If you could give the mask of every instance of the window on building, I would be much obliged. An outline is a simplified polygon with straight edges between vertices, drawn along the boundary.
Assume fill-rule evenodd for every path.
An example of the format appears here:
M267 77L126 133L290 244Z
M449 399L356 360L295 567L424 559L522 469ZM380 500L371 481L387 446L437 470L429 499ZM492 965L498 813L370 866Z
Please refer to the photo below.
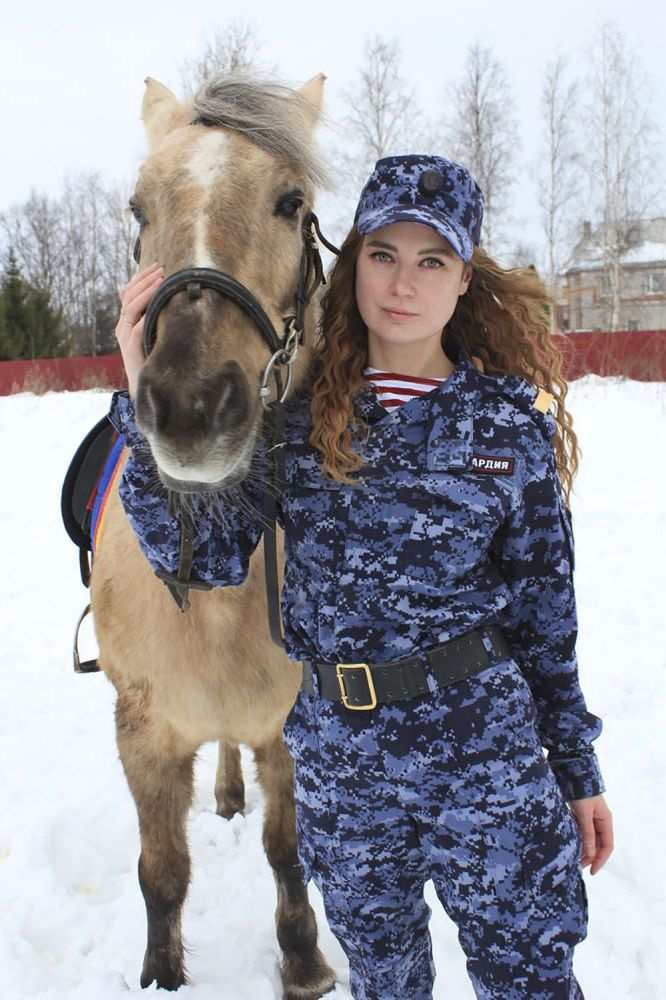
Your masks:
M666 273L663 271L648 272L646 276L646 290L648 294L663 294L666 290Z
M634 224L627 229L626 236L626 242L631 246L636 246L641 240L641 231L639 225Z
M607 296L611 294L611 290L610 277L607 275L602 275L601 280L600 287L602 296Z
M635 320L628 320L627 325L627 330L629 331L638 330L638 322Z

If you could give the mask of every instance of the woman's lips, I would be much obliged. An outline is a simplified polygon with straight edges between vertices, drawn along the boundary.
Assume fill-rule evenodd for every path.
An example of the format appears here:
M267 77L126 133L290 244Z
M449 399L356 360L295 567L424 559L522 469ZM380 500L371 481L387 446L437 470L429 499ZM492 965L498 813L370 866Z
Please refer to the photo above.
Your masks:
M391 318L400 319L404 319L413 317L417 315L413 313L404 311L387 308L383 308L383 311Z

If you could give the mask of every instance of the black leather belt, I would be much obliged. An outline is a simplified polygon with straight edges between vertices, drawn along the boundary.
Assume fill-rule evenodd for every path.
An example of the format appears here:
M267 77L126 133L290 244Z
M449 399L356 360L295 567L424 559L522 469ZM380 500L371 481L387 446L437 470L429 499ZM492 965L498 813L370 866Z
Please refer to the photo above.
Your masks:
M315 693L314 676L316 676L319 696L325 699L342 701L345 707L354 710L373 709L377 704L416 697L430 692L427 668L417 656L385 663L326 663L318 661L303 661L303 689L309 693ZM497 625L471 631L444 643L426 652L432 675L439 689L474 675L494 663L509 658L511 654L501 629Z

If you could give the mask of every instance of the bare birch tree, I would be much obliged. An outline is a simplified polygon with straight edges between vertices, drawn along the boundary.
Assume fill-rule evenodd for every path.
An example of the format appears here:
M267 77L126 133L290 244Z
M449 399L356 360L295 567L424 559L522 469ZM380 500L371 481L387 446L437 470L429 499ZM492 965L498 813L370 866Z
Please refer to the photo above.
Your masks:
M555 293L558 275L566 252L564 246L571 224L570 213L580 189L580 158L576 144L576 132L578 108L578 83L567 78L567 56L559 55L545 67L541 98L543 153L538 170L538 191L547 251L547 267L546 282L551 292Z
M591 51L589 89L590 99L585 111L586 164L592 183L591 200L597 204L600 225L593 230L593 238L603 258L609 288L607 321L609 330L618 330L621 321L622 257L636 243L641 221L653 207L657 192L654 182L655 142L655 127L646 109L645 84L640 74L638 57L628 47L618 28L610 23L603 23Z
M100 262L102 279L105 286L116 291L128 282L134 272L133 251L136 238L136 224L128 207L132 186L128 183L107 187L104 193L104 246Z
M33 193L23 205L15 206L0 217L0 225L7 245L12 247L22 274L31 286L48 294L55 309L61 312L76 351L87 354L102 353L116 348L113 332L117 311L117 291L131 276L132 218L126 207L128 195L118 186L106 187L97 174L82 174L68 178L60 198L49 198Z
M390 41L376 35L366 40L364 48L363 63L351 85L343 89L342 94L346 109L344 148L339 148L333 155L334 167L356 196L378 159L388 155L408 152L418 146L421 117L413 90L408 87L402 75L400 49L397 40Z
M65 238L62 227L61 208L58 201L33 191L24 204L12 207L0 216L0 224L4 237L5 246L12 248L23 276L31 285L47 292L57 300L58 277Z
M198 91L205 81L218 74L246 74L254 72L259 68L259 56L261 47L252 28L245 22L235 20L216 30L199 56L183 61L180 68L181 85L186 96L193 96Z
M462 80L453 86L453 111L445 126L453 157L462 163L470 170L484 192L485 205L482 243L489 252L496 252L513 179L512 173L518 141L517 124L514 101L506 72L490 50L476 43L468 51Z
M354 85L345 89L344 94L348 108L346 121L352 130L370 167L374 165L375 160L384 156L401 141L410 127L412 115L409 110L414 104L413 94L409 92L401 75L401 56L397 41L388 41L377 35L367 40L364 48L363 65L359 71Z

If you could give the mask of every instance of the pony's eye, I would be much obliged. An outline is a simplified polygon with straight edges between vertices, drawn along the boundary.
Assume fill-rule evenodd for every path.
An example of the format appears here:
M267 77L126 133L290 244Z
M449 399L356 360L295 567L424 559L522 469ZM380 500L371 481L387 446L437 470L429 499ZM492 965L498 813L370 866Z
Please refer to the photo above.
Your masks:
M276 205L275 214L288 219L294 219L298 214L303 204L303 195L299 192L291 192L291 193L279 199Z
M139 205L134 201L130 199L129 206L135 219L141 228L149 222L145 214Z

